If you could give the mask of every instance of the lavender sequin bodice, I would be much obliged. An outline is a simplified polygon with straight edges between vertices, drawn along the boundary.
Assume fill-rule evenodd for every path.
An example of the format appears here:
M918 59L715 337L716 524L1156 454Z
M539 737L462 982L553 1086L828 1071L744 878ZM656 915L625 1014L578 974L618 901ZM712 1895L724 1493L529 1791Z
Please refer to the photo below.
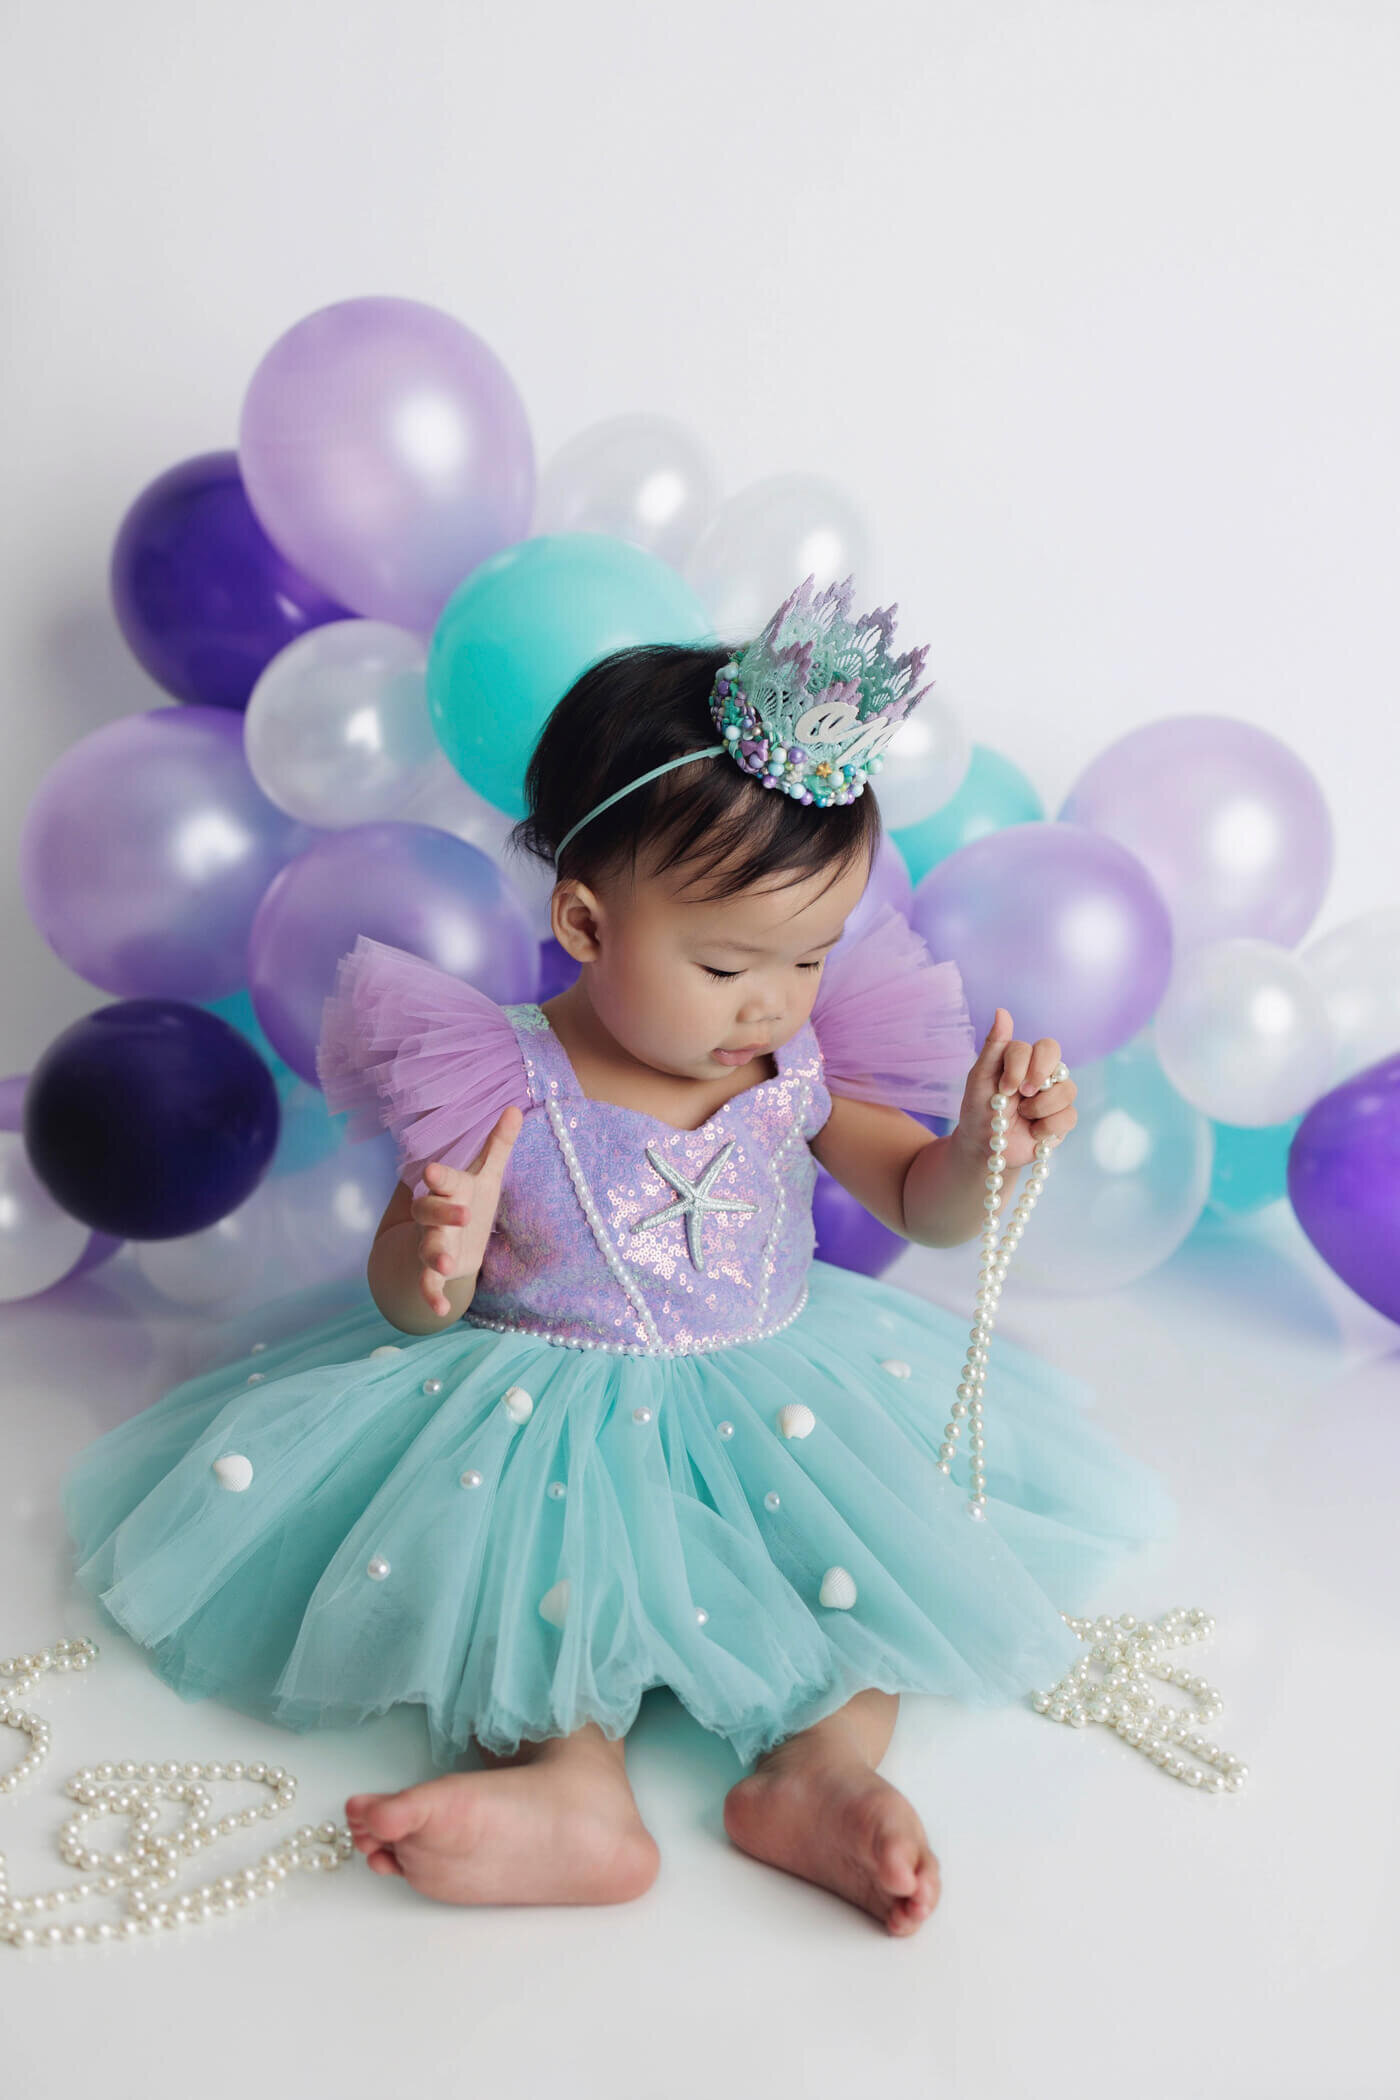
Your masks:
M506 1168L496 1220L466 1323L533 1333L563 1344L633 1354L690 1354L762 1337L787 1325L801 1311L814 1243L812 1197L817 1168L808 1144L832 1111L817 1040L810 1022L774 1054L778 1075L737 1094L695 1131L683 1131L641 1112L585 1098L559 1038L538 1005L519 1005L504 1009L519 1040L531 1101Z

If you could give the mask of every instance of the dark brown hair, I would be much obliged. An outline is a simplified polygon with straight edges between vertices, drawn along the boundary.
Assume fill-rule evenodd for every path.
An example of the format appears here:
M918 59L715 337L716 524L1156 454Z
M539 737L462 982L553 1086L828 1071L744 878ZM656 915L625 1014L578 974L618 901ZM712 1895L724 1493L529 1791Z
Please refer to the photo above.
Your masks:
M635 867L645 845L655 874L685 865L688 890L715 876L704 896L717 901L754 886L777 887L829 868L833 882L863 851L869 864L878 848L881 823L876 796L868 789L849 804L820 809L768 788L722 753L674 769L626 795L583 827L564 855L557 874L595 881ZM559 840L596 804L654 766L720 741L707 705L716 674L733 653L717 645L650 644L616 650L585 671L552 710L526 769L525 791L528 813L511 831L511 844L553 865Z

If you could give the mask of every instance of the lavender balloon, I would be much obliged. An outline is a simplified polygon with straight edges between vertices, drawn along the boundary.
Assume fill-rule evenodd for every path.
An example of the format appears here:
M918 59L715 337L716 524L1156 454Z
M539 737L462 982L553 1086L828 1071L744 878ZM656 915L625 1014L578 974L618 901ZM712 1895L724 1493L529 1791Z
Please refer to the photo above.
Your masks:
M275 807L259 790L243 756L243 714L222 707L165 707L117 719L71 745L45 776L26 814L19 845L19 875L26 908L46 942L82 979L118 995L210 1000L232 993L245 982L245 951L254 913L272 877L315 836Z
M1333 836L1329 811L1315 778L1292 750L1273 734L1233 717L1201 714L1167 717L1130 732L1099 754L1075 782L1059 817L1116 840L1137 857L1152 876L1170 912L1177 952L1209 940L1250 935L1291 949L1315 919L1332 874Z
M508 371L488 345L454 317L429 305L398 297L362 297L327 306L303 318L274 343L257 367L242 403L238 454L251 505L271 539L303 570L355 611L424 634L431 630L453 590L485 558L526 535L535 501L535 457L525 408Z
M257 911L248 944L248 981L259 1024L281 1058L304 1079L319 1085L314 1061L324 1002L334 987L337 963L361 934L421 956L504 1004L534 999L540 968L539 945L524 908L487 854L449 834L426 826L387 821L324 834L272 882Z
M867 886L851 913L833 954L862 939L871 921L887 903L907 918L912 905L913 885L903 858L891 837L886 833L881 836L873 861Z
M999 1004L1009 1009L1017 1039L1033 1043L1043 1036L1056 1038L1070 1067L1104 1057L1132 1039L1153 1015L1167 987L1172 968L1172 930L1165 904L1146 868L1116 841L1068 823L1044 822L1015 825L974 840L936 865L915 888L910 919L937 959L954 959L960 968L977 1041L984 1042Z
M1288 1159L1288 1195L1301 1226L1320 1255L1353 1291L1392 1321L1400 1322L1400 1056L1399 1052L1363 1070L1311 1106L1294 1136Z
M870 1213L829 1171L819 1166L813 1193L813 1214L816 1239L815 1258L870 1277L879 1277L905 1250L909 1242Z
M243 709L260 673L283 648L318 625L346 618L346 608L325 594L269 540L249 504L233 449L202 454L171 467L145 488L126 513L115 541L110 566L110 593L118 624L135 657L158 683L182 701Z

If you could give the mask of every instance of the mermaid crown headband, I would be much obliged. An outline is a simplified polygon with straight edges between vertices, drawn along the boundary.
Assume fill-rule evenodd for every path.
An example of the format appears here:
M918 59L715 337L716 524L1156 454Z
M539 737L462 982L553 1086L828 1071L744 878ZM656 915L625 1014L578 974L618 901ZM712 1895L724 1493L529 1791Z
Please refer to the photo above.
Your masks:
M927 644L892 659L889 650L897 605L848 618L854 576L815 593L815 576L810 573L771 617L760 634L718 670L708 707L722 742L692 750L652 768L601 801L568 831L555 853L555 868L571 840L587 823L635 789L694 758L725 753L767 788L783 791L805 805L824 808L853 802L883 763L884 750L898 727L932 685L913 691L927 657Z

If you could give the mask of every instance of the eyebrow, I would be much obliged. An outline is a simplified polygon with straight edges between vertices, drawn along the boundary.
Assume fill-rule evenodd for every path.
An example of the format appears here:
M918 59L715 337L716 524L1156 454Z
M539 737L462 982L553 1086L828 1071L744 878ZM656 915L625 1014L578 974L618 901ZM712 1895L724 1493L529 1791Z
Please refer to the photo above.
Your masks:
M721 946L734 951L752 955L761 955L772 952L763 947L739 940L727 935L718 933L700 940L696 945L703 946ZM841 938L839 934L820 944L810 944L818 952L823 952L834 945Z

